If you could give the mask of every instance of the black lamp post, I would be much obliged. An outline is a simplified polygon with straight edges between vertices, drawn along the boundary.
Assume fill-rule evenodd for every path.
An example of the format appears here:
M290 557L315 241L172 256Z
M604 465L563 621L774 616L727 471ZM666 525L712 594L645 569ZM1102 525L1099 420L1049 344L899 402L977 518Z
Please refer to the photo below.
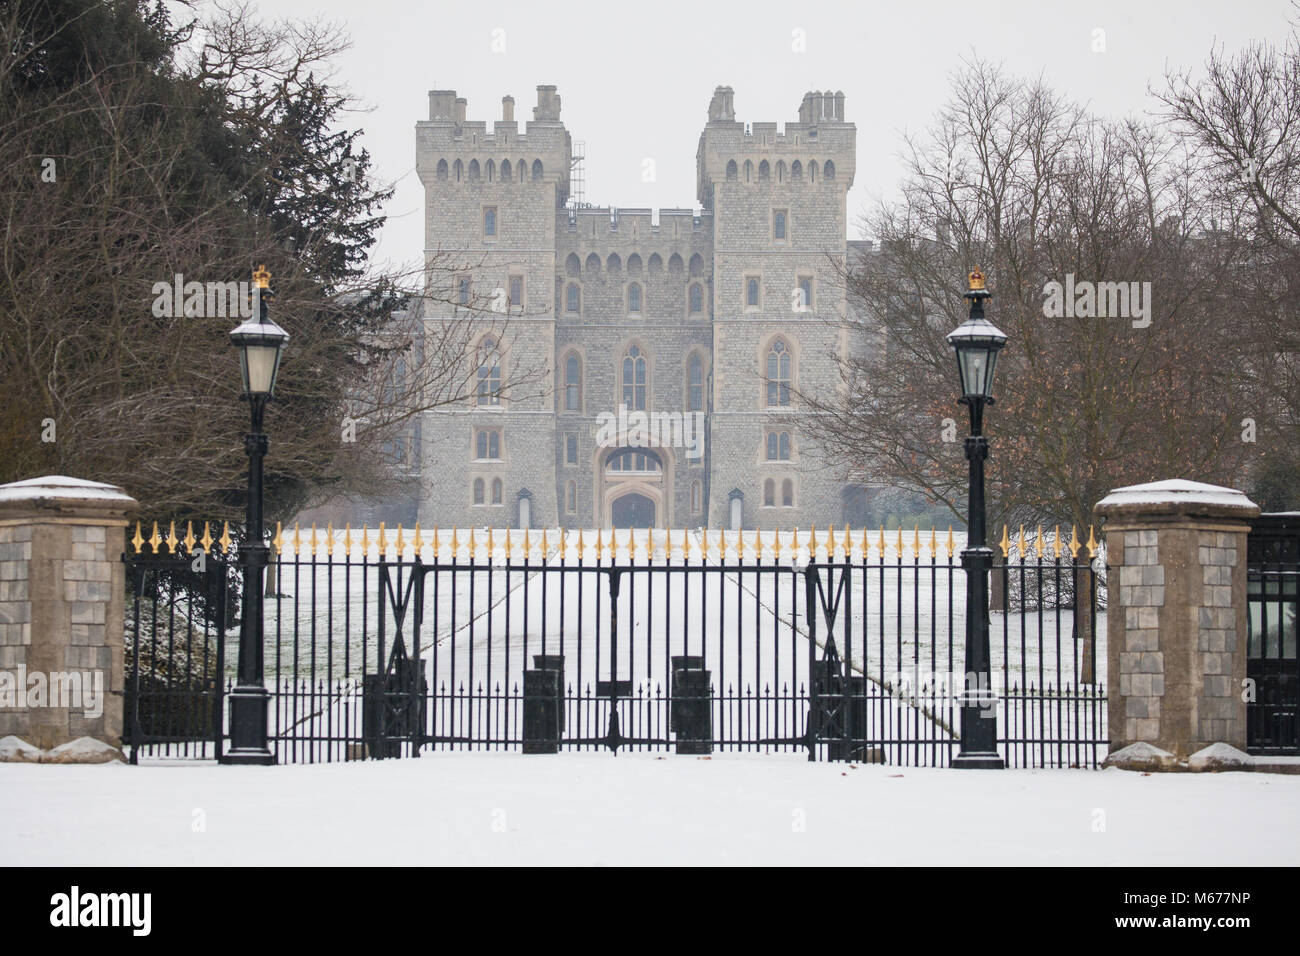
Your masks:
M268 717L269 695L263 682L263 573L268 563L269 552L264 540L263 513L263 461L269 443L262 429L265 406L272 399L281 353L289 335L267 316L273 294L269 286L270 273L262 265L254 273L255 315L230 332L231 342L240 349L244 399L250 403L251 429L245 437L245 450L250 460L245 539L240 548L243 571L243 598L237 684L229 696L231 745L222 758L226 764L274 764L276 760L268 745Z
M994 404L992 390L997 356L1006 343L1006 336L985 319L983 302L992 296L986 289L983 274L978 269L969 274L969 319L946 337L956 354L962 392L961 403L969 406L970 436L965 439L965 454L969 464L968 542L961 557L967 583L965 659L965 690L962 700L960 753L951 761L954 767L982 769L1002 769L1005 763L997 750L996 721L993 710L996 699L991 686L988 596L988 581L994 552L987 546L984 483L984 462L988 455L988 440L982 435L984 406Z

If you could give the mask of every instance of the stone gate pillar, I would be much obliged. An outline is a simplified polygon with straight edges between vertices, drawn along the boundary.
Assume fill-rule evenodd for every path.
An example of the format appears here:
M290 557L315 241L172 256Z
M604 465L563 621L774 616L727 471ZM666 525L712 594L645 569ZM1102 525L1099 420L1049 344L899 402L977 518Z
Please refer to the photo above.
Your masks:
M1111 764L1156 769L1173 766L1210 744L1225 743L1243 751L1246 743L1246 705L1242 697L1246 668L1247 605L1246 540L1250 522L1260 509L1237 490L1182 480L1173 480L1116 489L1096 505L1096 512L1104 521L1107 570L1107 654L1109 694L1108 712Z
M46 752L84 736L114 748L120 748L123 723L124 567L120 559L127 513L138 503L116 486L53 475L0 486L0 738L16 736L27 744L8 756L14 759L40 759L31 748ZM81 748L81 755L94 760L93 748ZM74 753L55 757L77 759Z

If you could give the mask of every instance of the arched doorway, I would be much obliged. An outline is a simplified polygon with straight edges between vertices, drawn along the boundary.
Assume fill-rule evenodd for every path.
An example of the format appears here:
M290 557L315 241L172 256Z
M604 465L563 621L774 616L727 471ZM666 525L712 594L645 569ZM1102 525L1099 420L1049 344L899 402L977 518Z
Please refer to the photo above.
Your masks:
M611 525L616 528L652 528L656 526L656 504L651 498L637 492L628 492L613 500L611 504Z
M663 527L671 517L671 498L666 457L668 450L626 446L607 450L598 460L598 476L597 501L602 525L621 528L638 528Z

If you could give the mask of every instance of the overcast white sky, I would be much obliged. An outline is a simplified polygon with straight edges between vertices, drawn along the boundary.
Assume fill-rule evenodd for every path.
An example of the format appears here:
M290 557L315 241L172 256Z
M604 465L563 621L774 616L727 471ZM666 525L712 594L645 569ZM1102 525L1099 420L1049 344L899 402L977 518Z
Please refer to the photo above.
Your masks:
M421 188L414 171L414 123L427 117L427 90L453 88L468 99L468 118L495 121L506 93L516 98L516 119L530 119L538 84L555 84L562 99L562 117L574 139L587 142L587 201L603 205L658 208L695 206L695 150L714 86L732 85L738 121L793 121L805 90L844 90L846 116L858 129L857 173L849 201L851 222L868 203L891 193L899 175L900 132L923 128L946 98L948 73L971 50L1022 75L1044 74L1051 85L1103 115L1119 116L1151 109L1148 87L1170 66L1197 67L1216 42L1231 51L1252 38L1283 40L1297 11L1291 0L1090 0L1086 2L931 2L927 0L781 2L625 2L621 0L406 2L395 0L250 0L262 17L323 18L343 23L355 45L340 61L338 76L372 111L354 117L380 177L397 183L375 259L413 263L422 255ZM642 162L655 159L656 181L642 182ZM1105 52L1092 52L1095 29L1105 30ZM805 31L806 52L791 49L795 30ZM493 52L494 31L498 31L505 50Z

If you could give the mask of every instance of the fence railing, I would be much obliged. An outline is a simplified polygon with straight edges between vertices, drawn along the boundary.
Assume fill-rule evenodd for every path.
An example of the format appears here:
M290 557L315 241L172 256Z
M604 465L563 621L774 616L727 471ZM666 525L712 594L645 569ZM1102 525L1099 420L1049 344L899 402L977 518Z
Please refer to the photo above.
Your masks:
M957 751L964 688L964 572L958 562L961 535L912 532L525 531L392 532L380 529L275 532L267 580L265 668L273 749L282 763L402 756L448 749L521 749L528 753L582 749L783 752L833 759L944 766ZM999 748L1011 766L1096 766L1106 753L1105 616L1100 614L1095 542L1052 534L1013 538L1004 530L990 631ZM238 583L229 536L158 534L146 540L137 526L129 566L126 738L135 757L218 757L225 737L224 695L232 682L238 650Z

